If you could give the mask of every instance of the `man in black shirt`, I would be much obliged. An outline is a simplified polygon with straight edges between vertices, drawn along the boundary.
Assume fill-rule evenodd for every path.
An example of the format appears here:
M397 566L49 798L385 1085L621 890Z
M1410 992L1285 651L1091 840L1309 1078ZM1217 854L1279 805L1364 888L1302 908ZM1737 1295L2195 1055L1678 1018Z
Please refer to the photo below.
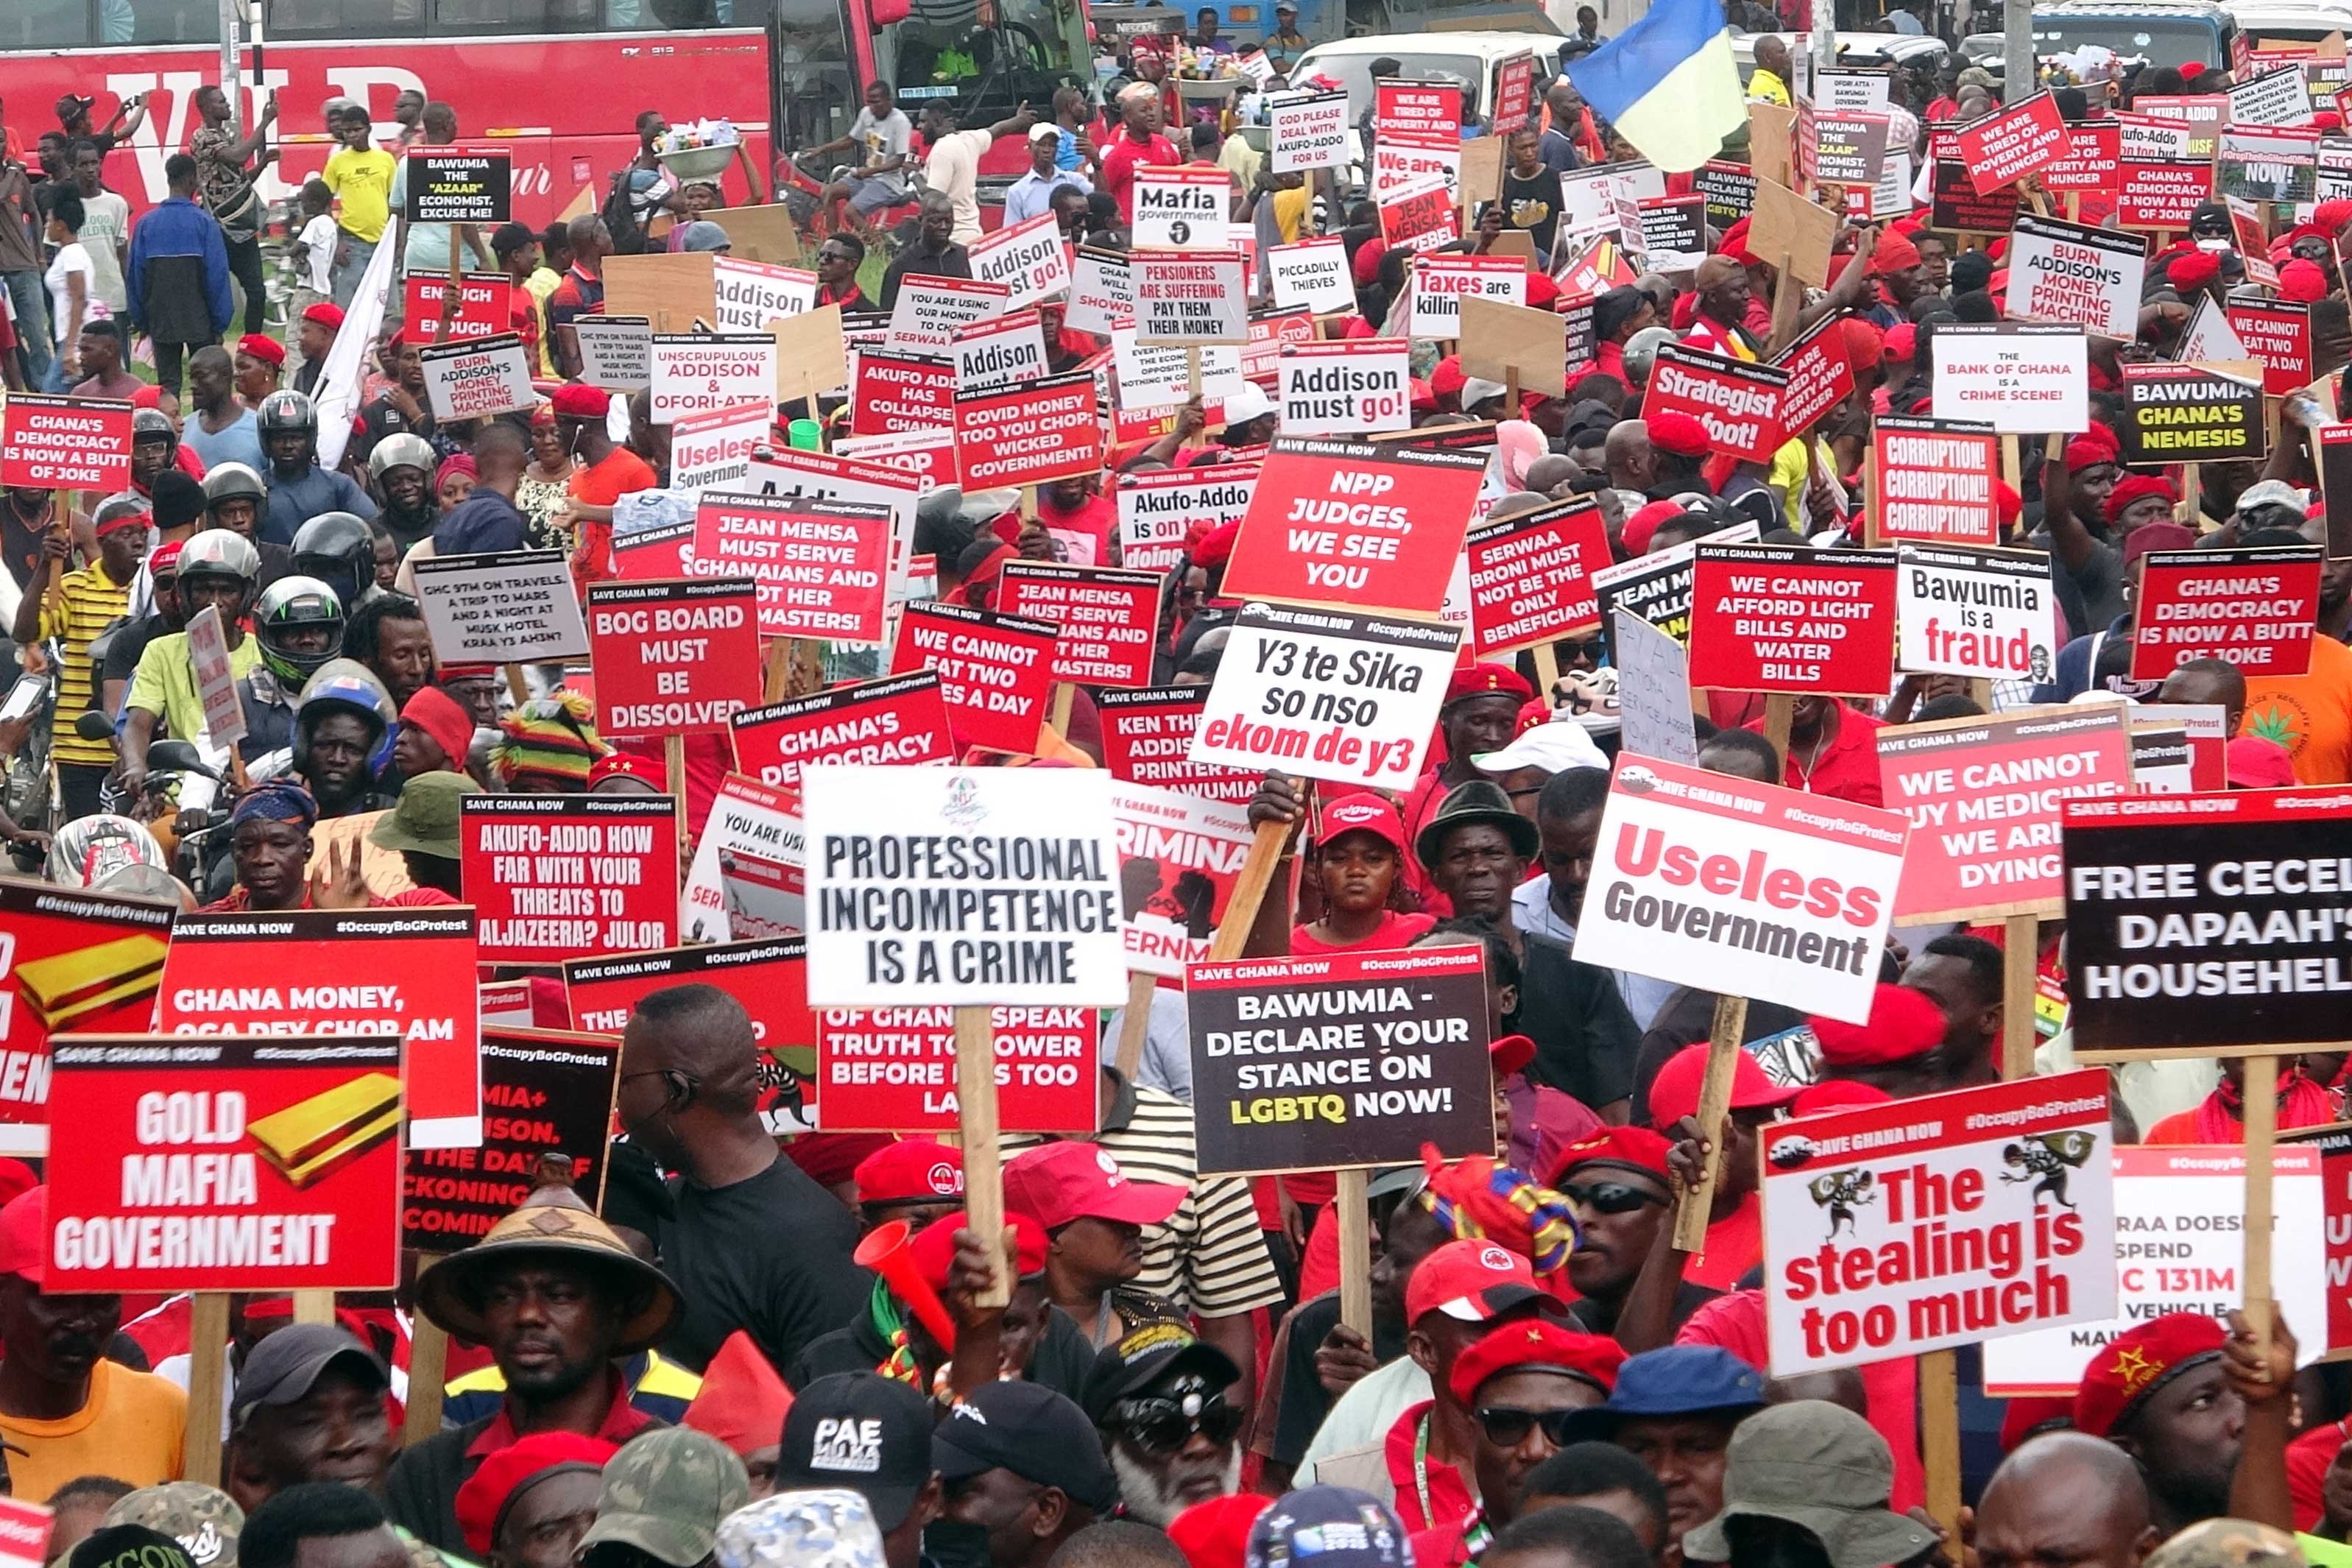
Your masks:
M1528 234L1536 247L1538 264L1548 267L1558 226L1562 197L1559 175L1543 161L1540 134L1531 123L1511 133L1502 186L1504 220L1509 228Z
M969 253L962 246L953 243L954 206L945 192L926 192L919 204L919 235L915 242L902 249L885 272L880 306L886 310L894 309L900 285L908 276L938 276L962 279L971 279Z
M751 1020L739 1002L713 986L689 984L656 992L640 1002L625 1032L617 1110L622 1128L670 1173L673 1211L656 1219L658 1257L688 1303L684 1317L661 1345L665 1353L698 1373L730 1332L742 1328L776 1368L789 1367L812 1340L853 1321L866 1305L871 1277L852 1262L857 1223L837 1201L782 1156L759 1117L759 1057Z
M156 545L144 563L152 584L152 613L130 621L104 637L107 647L100 672L101 701L107 714L119 720L124 697L145 649L155 638L185 629L176 585L181 541Z

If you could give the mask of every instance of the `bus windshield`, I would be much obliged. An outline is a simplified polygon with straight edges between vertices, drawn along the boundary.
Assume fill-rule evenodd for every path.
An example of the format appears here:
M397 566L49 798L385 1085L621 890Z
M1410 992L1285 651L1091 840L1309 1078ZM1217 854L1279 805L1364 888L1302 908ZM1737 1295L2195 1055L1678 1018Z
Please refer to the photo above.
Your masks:
M926 100L948 98L961 120L1011 113L1024 100L1042 116L1047 112L1054 89L1066 82L1084 82L1090 71L1080 8L1046 0L913 0L905 17L876 30L876 59L878 75L896 88L900 103L911 113Z

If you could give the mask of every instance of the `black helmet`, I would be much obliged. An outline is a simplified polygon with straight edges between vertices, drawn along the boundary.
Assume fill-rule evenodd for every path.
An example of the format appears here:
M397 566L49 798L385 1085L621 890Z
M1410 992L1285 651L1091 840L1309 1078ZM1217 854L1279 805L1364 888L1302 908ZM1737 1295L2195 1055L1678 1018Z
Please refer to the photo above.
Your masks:
M335 594L348 613L374 583L374 552L373 532L368 523L352 513L339 510L321 513L303 524L292 541L294 572L320 582Z
M133 411L132 439L134 445L143 442L159 440L175 447L179 437L171 419L158 409L140 408Z
M210 468L202 483L207 510L215 510L223 501L240 499L253 501L257 509L266 505L267 489L260 476L248 466L233 461L215 465Z
M279 390L265 396L257 409L257 434L265 440L272 434L297 431L315 435L317 426L316 412L310 397L297 390Z
M278 579L261 593L253 616L260 657L288 694L298 693L320 667L340 655L345 617L342 605L330 585L309 577L296 575ZM313 651L290 647L290 634L301 629L324 626L329 634L324 648Z

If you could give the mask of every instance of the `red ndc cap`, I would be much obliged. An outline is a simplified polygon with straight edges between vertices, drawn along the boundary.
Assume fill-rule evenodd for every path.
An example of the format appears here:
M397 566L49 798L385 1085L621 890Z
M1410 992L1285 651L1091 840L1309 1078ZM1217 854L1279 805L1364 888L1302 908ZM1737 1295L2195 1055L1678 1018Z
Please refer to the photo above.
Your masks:
M1046 1144L1022 1154L1005 1166L1003 1173L1003 1199L1007 1209L1028 1215L1049 1232L1084 1216L1147 1226L1164 1223L1185 1197L1185 1188L1171 1184L1139 1184L1128 1179L1112 1157L1089 1142L1063 1142Z
M46 1205L46 1184L25 1190L0 1208L0 1274L12 1274L22 1278L37 1289L43 1287L45 1260L44 1241Z
M1557 1300L1537 1285L1529 1259L1491 1240L1468 1239L1446 1243L1428 1254L1410 1276L1406 1292L1406 1321L1410 1325L1433 1311L1466 1322L1486 1322L1523 1302L1537 1300L1557 1304Z
M1383 797L1366 793L1349 795L1322 808L1322 842L1328 844L1345 833L1358 831L1370 832L1390 844L1401 857L1408 852L1402 820L1394 805Z
M896 1142L864 1157L852 1173L860 1204L925 1203L964 1196L965 1187L960 1151L930 1140L916 1139Z

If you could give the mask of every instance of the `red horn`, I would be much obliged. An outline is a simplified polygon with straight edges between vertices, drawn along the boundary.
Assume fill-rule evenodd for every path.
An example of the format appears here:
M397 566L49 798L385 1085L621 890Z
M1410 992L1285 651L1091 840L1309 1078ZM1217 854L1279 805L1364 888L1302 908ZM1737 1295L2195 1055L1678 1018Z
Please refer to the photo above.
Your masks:
M952 1354L955 1344L955 1326L938 1293L919 1273L911 1256L911 1227L906 1220L893 1220L877 1227L858 1243L853 1253L853 1261L877 1273L899 1299L906 1302L941 1347Z

